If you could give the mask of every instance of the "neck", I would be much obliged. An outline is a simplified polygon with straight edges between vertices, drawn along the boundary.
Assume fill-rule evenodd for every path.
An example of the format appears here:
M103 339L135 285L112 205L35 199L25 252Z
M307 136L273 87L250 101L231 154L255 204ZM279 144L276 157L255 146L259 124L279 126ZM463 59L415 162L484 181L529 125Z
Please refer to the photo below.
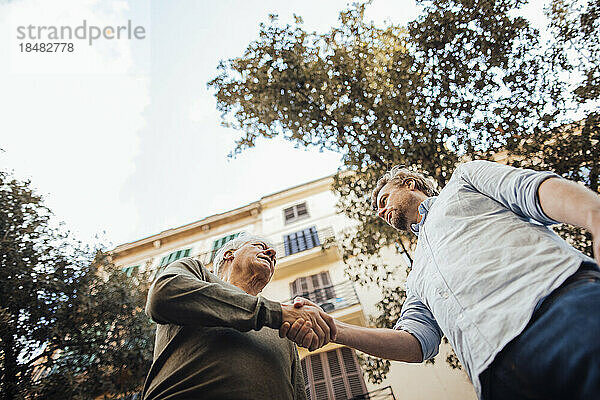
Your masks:
M227 282L241 289L247 293L251 295L255 296L260 293L266 284L258 277L254 275L245 275L243 276L239 274L233 273L230 268L223 274L222 279Z
M258 282L254 279L249 281L237 280L234 279L228 282L241 289L247 293L254 296L261 292L264 285Z
M419 212L417 207L416 215L415 219L417 224L421 222L422 218L423 218L421 214Z
M423 217L419 212L419 205L429 197L420 191L416 193L416 205L415 216L415 220L417 224L420 223Z

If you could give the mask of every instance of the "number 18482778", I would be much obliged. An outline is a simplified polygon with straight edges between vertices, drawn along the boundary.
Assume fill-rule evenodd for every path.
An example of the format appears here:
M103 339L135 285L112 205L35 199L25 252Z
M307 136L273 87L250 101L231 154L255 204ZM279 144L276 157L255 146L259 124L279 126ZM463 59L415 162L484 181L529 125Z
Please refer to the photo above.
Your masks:
M31 43L27 42L25 43L19 43L19 47L21 52L44 52L48 53L69 52L74 52L74 44L65 42L53 42Z

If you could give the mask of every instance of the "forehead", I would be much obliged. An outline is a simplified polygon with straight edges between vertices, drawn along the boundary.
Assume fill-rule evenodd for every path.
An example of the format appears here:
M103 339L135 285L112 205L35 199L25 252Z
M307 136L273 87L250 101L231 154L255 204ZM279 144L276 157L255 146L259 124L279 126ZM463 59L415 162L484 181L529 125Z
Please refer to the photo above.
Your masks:
M388 181L381 189L378 194L377 199L377 204L379 204L381 199L384 195L389 194L399 189L395 183L391 181Z
M265 240L256 239L255 240L251 240L247 242L246 242L240 247L251 246L259 243L265 245L266 247L270 247L270 244L264 241Z

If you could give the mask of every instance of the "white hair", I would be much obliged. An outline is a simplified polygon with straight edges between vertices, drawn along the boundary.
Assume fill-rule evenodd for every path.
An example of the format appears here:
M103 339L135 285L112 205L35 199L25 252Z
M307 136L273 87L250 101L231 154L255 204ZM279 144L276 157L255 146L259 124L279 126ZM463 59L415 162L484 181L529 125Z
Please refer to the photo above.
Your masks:
M263 237L256 235L243 233L235 238L225 243L217 252L214 258L213 263L214 269L214 274L219 275L220 270L224 262L224 256L227 251L231 250L236 251L248 242L257 241L264 243L269 247L273 247L270 241L267 240Z

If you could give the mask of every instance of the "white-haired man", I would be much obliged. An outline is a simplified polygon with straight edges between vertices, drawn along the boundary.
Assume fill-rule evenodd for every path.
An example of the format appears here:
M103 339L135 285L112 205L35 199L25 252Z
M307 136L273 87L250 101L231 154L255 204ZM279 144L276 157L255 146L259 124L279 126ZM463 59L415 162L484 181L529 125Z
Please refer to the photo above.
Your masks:
M379 180L372 195L372 203L379 216L397 230L412 231L418 238L412 269L407 279L407 297L402 309L401 316L394 329L371 329L338 323L337 341L379 357L409 362L419 362L436 356L442 335L448 338L472 381L478 396L485 399L600 399L600 313L600 271L595 261L573 248L546 226L562 222L586 228L592 233L596 262L600 263L600 197L583 186L559 177L555 174L515 168L487 161L472 161L458 167L445 187L437 194L433 184L421 174L395 166ZM293 338L298 329L284 324L279 333ZM297 306L310 303L305 300L299 300Z
M299 309L266 299L258 295L272 277L276 262L276 252L264 239L256 236L242 235L228 242L218 252L214 261L216 275L210 272L195 258L186 258L168 265L151 286L145 311L157 324L154 359L144 386L143 399L305 399L304 384L296 347L292 342L279 337L276 330L285 322L302 326L296 340L300 345L315 349L327 343L336 332L333 319L316 307Z

